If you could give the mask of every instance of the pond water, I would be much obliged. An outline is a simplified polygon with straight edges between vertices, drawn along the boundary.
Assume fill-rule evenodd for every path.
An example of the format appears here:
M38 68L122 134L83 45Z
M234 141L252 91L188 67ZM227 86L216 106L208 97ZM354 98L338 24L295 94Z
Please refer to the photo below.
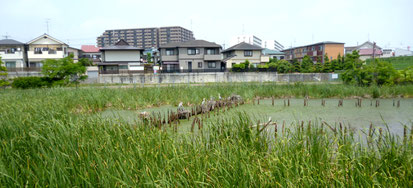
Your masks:
M239 112L245 112L251 117L256 120L267 121L271 116L272 120L280 125L285 121L287 126L302 121L306 122L310 121L315 122L320 122L324 121L332 125L336 125L340 122L347 126L348 125L354 128L363 129L368 129L371 123L376 127L381 127L385 128L386 123L389 127L391 132L399 135L403 135L403 126L406 125L410 128L413 123L413 99L401 99L399 108L393 106L393 99L380 99L380 107L375 107L375 100L363 99L361 107L355 107L356 99L348 99L343 101L343 107L338 107L338 99L326 99L325 107L321 105L321 99L310 99L307 106L304 107L304 99L290 99L290 106L284 106L284 99L276 99L273 107L271 99L260 100L260 105L246 104L232 109L224 113L219 113L219 115L213 115L205 122L214 122L217 118L228 117L235 115ZM138 113L145 111L151 113L153 112L166 114L168 110L176 111L176 107L170 106L163 106L154 108L138 110L139 111L115 110L106 110L99 115L105 118L119 118L130 122L139 121ZM178 128L180 132L184 132L190 130L192 119L190 120L183 120Z

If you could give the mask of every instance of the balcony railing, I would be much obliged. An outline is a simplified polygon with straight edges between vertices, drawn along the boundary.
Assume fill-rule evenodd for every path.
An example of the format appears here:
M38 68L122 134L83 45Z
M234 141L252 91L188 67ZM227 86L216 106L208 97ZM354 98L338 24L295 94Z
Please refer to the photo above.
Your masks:
M7 71L10 72L41 72L41 67L16 67L10 68L11 67L7 68Z

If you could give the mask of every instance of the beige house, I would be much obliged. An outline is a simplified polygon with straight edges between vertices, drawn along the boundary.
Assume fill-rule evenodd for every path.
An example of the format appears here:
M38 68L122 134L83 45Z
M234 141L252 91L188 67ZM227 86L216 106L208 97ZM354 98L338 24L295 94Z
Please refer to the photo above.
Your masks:
M221 46L215 43L202 40L190 40L192 41L170 43L160 46L160 52L163 72L210 72L225 71L226 67L222 60L221 50Z
M269 56L263 56L262 51L263 49L259 46L253 45L243 42L242 42L227 49L223 51L222 52L224 56L224 60L223 60L226 64L227 69L228 68L233 68L231 67L235 64L239 64L243 63L247 60L252 64L256 66L263 63L269 62Z
M75 55L74 59L77 60L78 58L78 50L70 47L66 44L63 42L59 40L54 38L47 34L44 34L32 40L27 43L28 47L27 55L28 59L28 63L29 67L42 67L43 65L42 61L48 59L59 59L67 57L69 53L73 53L73 55Z

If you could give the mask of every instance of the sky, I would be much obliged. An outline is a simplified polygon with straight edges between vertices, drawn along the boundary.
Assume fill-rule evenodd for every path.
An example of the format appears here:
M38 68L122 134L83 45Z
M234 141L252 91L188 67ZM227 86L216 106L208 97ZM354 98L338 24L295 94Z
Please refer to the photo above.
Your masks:
M83 45L96 45L96 38L106 30L148 27L181 26L193 31L196 39L202 39L228 46L230 40L233 36L245 34L252 34L263 40L276 40L287 48L324 41L344 42L346 46L353 46L369 40L374 41L381 47L388 48L401 48L413 47L413 0L290 0L211 0L205 1L183 0L42 0L0 0L0 38L8 37L22 42L27 42L47 32L47 19L49 24L49 34L54 37L74 47L79 47Z

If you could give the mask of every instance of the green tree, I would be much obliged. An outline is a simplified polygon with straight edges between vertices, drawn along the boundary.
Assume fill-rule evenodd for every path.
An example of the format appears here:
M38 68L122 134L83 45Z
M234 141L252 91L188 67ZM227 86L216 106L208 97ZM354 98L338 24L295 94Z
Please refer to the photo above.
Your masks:
M285 60L279 60L276 64L276 68L278 73L288 73L293 71L294 70L294 66L292 64Z
M10 84L7 79L8 71L7 73L7 69L4 65L3 67L3 63L0 56L0 87L3 87L4 88Z
M73 59L73 55L60 59L48 59L44 61L43 62L42 73L46 79L47 80L55 85L64 85L73 84L73 83L77 85L81 80L85 80L88 76L84 75L86 72L86 67L79 63L74 63Z
M343 69L347 70L348 69L352 69L361 67L363 63L359 58L360 58L359 52L355 50L352 53L348 54L347 53L344 59L344 62Z
M315 65L315 72L320 73L323 71L323 66L321 62L317 62Z
M295 58L292 62L292 70L290 71L295 72L300 72L301 66L301 62L300 62L296 59Z
M322 72L327 73L332 72L331 65L331 63L326 53L324 56L324 63L322 68Z
M81 65L86 67L87 66L93 66L93 61L87 58L80 58L78 63L81 64Z
M305 73L314 72L315 68L314 70L314 64L311 58L307 55L305 55L301 63L301 65L300 72Z
M151 64L153 63L152 58L152 54L148 52L147 55L147 62Z

